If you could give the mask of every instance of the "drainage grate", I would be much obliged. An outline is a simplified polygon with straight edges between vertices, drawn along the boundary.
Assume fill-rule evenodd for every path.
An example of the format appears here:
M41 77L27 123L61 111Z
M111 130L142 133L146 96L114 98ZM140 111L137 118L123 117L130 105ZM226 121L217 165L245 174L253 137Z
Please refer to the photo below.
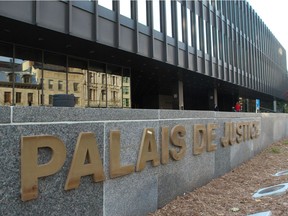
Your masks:
M253 198L257 198L265 196L273 196L285 194L287 189L288 189L288 183L284 183L282 184L281 184L265 188L259 189L253 196Z

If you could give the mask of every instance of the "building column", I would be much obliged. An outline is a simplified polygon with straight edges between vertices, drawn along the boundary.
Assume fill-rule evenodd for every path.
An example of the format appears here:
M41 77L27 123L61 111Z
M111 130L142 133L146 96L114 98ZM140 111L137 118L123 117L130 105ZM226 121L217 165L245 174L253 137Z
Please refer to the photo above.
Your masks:
M183 86L183 82L182 80L178 80L178 96L179 106L179 110L184 110L184 101Z
M276 99L274 99L273 104L273 108L274 112L277 112L277 103Z

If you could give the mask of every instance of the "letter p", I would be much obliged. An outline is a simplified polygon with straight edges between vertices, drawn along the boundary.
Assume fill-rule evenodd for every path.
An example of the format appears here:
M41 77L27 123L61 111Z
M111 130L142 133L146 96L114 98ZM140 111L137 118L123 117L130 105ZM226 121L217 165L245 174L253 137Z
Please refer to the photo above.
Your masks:
M60 170L64 163L66 158L66 149L64 143L58 138L54 136L25 136L21 138L21 197L22 201L26 201L38 198L38 178L54 174ZM52 152L51 158L49 162L44 164L38 164L38 148L50 148Z

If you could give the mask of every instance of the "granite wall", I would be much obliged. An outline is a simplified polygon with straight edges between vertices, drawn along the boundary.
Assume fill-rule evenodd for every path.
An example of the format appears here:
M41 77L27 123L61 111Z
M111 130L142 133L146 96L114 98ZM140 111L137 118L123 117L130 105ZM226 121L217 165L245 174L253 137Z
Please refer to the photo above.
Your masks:
M0 215L103 215L108 216L112 215L125 216L145 215L156 210L183 193L194 189L207 183L212 179L220 176L249 159L275 141L288 136L288 115L282 114L230 113L223 112L203 111L142 110L128 109L92 109L49 107L0 107ZM143 132L146 127L154 129L158 152L161 157L162 127L168 127L170 132L175 125L182 125L186 128L185 140L187 149L184 157L177 161L170 158L167 164L161 164L154 167L151 162L147 162L144 171L136 172L113 179L109 177L109 135L112 130L120 130L121 156L121 165L131 164L136 167ZM37 136L40 135L54 135L63 141L67 150L66 160L60 171L53 175L39 178L38 183L39 194L37 199L24 202L21 199L20 185L21 181L20 175L21 153L20 142L22 136ZM90 176L82 176L79 188L66 191L64 187L78 137L81 132L91 132L95 134L100 153L106 179L96 184ZM261 130L258 138L223 147L220 139L225 136L225 122L254 122L258 122ZM206 125L212 123L216 124L214 143L217 145L217 149L210 152L206 151L198 155L193 155L194 135L194 128L196 124ZM47 163L51 157L51 151L44 149L38 151L39 163Z

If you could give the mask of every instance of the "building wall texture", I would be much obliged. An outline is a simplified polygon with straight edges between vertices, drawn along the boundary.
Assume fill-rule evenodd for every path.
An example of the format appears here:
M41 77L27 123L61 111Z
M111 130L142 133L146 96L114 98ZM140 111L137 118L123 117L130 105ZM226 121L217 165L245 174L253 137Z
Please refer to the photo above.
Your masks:
M255 155L275 141L288 136L288 114L272 114L236 113L205 111L138 110L118 109L63 108L57 107L50 108L44 107L0 107L0 145L1 149L0 156L0 194L1 200L0 211L1 215L130 215L145 215L163 206L177 196L206 184L212 179L224 174ZM28 201L21 201L20 179L21 152L20 143L23 136L54 135L63 141L67 150L66 160L60 171L52 175L38 178L39 198ZM148 161L145 168L139 172L135 172L116 178L111 178L109 174L110 170L110 131L120 130L121 162L122 166L130 164L136 166L139 157L141 141L145 127L154 132L158 155L162 155L163 149L162 144L163 140L161 128L168 128L169 134L176 125L184 126L186 133L184 137L187 148L183 158L177 161L170 158L167 164L160 163L157 167ZM95 183L91 176L83 176L77 189L64 191L65 184L78 136L82 132L91 132L95 135L105 174L105 180ZM230 122L237 123L257 122L259 126L259 136L239 143L222 147L221 138L225 137L225 124ZM195 143L195 125L202 125L206 128L208 124L216 124L214 143L216 144L217 150L208 152L205 148L202 154L194 155L193 150ZM51 157L51 151L39 148L39 164L48 162ZM169 149L178 149L170 143Z

